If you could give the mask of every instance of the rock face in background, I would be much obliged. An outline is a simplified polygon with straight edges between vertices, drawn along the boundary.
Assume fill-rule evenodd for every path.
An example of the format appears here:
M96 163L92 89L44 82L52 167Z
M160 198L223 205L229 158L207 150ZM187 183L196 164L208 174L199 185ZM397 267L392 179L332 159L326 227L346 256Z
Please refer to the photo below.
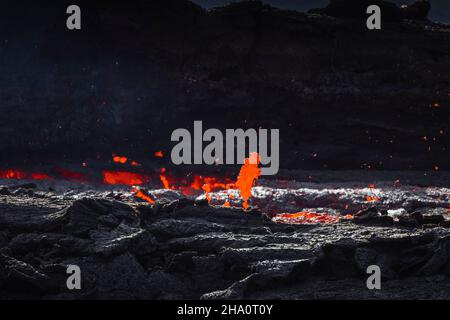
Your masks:
M106 1L80 1L83 12L82 32L75 32L65 29L65 9L70 2L49 5L27 4L25 11L20 1L0 4L0 69L0 162L5 163L19 160L30 163L53 158L63 160L120 152L147 157L150 150L170 148L170 134L176 127L192 128L192 120L204 120L204 127L231 128L279 128L281 136L281 166L292 168L328 168L431 169L437 164L441 170L450 168L448 125L450 98L450 31L444 27L417 21L384 22L382 31L369 32L358 19L345 19L278 10L256 1L235 4L208 12L184 0L135 1L131 4L113 4Z
M400 21L404 19L426 20L431 7L429 0L419 0L410 5L405 5L398 7L394 2L379 0L331 0L329 4L324 8L314 9L310 10L311 13L326 14L334 17L351 18L356 18L366 20L367 18L366 10L371 5L376 5L380 7L382 14L382 19L385 21Z

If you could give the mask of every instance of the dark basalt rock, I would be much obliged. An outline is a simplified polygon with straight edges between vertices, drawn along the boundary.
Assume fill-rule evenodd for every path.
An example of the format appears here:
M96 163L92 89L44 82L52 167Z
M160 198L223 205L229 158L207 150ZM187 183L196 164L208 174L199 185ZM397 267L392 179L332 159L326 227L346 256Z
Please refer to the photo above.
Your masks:
M34 198L10 195L0 211L3 230L0 234L0 297L16 298L85 299L218 299L264 298L287 295L286 298L314 297L318 288L325 288L333 283L340 283L336 293L342 298L360 298L364 291L344 289L354 282L364 283L367 265L376 264L382 268L384 288L399 280L403 285L416 286L417 276L450 276L450 264L447 258L450 234L447 229L439 228L424 231L417 229L398 229L395 225L385 228L393 222L374 207L359 211L355 218L360 220L358 225L350 222L333 225L292 226L275 224L256 211L250 214L240 209L195 205L191 200L163 201L154 206L127 203L97 198L86 198L69 203L65 209L51 208L51 198ZM82 271L83 291L68 291L65 286L67 275L64 270L70 264L79 265ZM410 292L397 292L393 289L383 289L382 297L418 297ZM431 296L436 292L420 283L420 297ZM438 222L442 219L425 215L421 219ZM31 204L40 200L39 209ZM408 218L417 221L413 217L419 214L415 213ZM158 205L159 213L154 213Z
M419 222L415 219L409 215L404 215L406 216L400 216L398 219L398 224L401 226L407 227L411 227L411 228L419 226Z
M10 186L9 188L13 190L20 189L36 189L37 187L38 186L34 183L23 183L25 184L21 184Z
M0 187L0 195L9 195L11 194L10 190L6 187Z
M421 222L424 224L439 224L444 222L445 220L445 218L441 215L434 214L432 215L424 215Z
M429 0L419 0L410 5L406 5L399 7L392 2L379 0L330 0L330 2L326 8L313 9L309 11L311 13L324 14L336 17L347 18L354 18L367 19L366 9L371 5L378 5L381 10L383 19L390 21L399 21L403 19L426 20L431 7Z
M137 226L140 224L140 220L135 210L125 203L101 199L89 199L85 198L74 202L71 206L61 211L59 214L65 217L68 222L65 227L66 230L72 234L79 236L86 236L92 230L96 229L100 225L104 225L107 227L115 226L116 228L122 221L131 226Z
M359 224L378 226L392 226L394 222L393 218L389 216L385 215L384 215L375 207L369 207L371 208L361 210L357 212L354 216L353 221L354 223Z
M406 5L401 7L401 12L404 19L421 20L427 20L428 15L431 8L431 5L429 0L419 0L410 5Z

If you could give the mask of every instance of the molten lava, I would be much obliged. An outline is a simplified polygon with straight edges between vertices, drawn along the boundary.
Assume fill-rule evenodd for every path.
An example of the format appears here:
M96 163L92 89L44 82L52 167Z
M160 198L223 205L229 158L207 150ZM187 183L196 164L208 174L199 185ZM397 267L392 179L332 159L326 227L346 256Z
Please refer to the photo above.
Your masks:
M8 169L6 170L0 170L0 178L5 179L24 179L28 176L27 175L24 171L12 169Z
M155 202L152 198L139 189L140 188L133 187L132 189L132 193L133 191L135 197L139 198L148 202L151 204L154 204Z
M140 185L150 180L147 176L135 173L123 171L108 171L104 170L103 173L103 183L111 185L117 185L119 184L132 186L136 185Z
M164 189L175 189L175 187L170 185L170 184L166 176L162 174L160 174L160 179L163 185Z
M380 199L376 196L366 196L367 203L368 202L378 202L379 200Z
M237 180L236 185L240 191L243 201L243 205L244 209L248 209L248 200L252 195L251 191L253 186L255 182L260 176L261 172L258 166L260 163L260 159L258 153L251 153L249 158L246 158L244 164L241 169Z

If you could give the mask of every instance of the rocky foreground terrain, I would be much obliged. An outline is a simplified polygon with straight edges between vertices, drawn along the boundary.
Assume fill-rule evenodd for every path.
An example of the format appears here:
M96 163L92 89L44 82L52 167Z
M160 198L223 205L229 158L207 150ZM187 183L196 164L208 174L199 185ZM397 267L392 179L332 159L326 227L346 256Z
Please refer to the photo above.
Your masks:
M286 299L450 299L450 251L449 188L400 186L395 191L381 186L378 190L352 187L338 188L317 184L295 189L281 188L276 192L269 186L254 187L253 208L246 212L236 207L210 206L201 196L195 199L186 198L176 191L148 190L157 200L155 205L141 202L124 189L87 186L47 186L6 181L0 189L0 299ZM295 199L306 199L302 206L315 207L315 211L338 215L340 222L297 224L275 221L276 214L269 214L261 195L264 190L288 212ZM368 290L366 286L366 267L373 264L380 266L382 273L382 290ZM70 291L66 288L67 265L76 264L81 268L82 289ZM362 203L349 208L353 213L353 219L341 219L346 212L339 203L355 203L368 191L380 195L378 203ZM212 201L218 201L221 193L214 193Z

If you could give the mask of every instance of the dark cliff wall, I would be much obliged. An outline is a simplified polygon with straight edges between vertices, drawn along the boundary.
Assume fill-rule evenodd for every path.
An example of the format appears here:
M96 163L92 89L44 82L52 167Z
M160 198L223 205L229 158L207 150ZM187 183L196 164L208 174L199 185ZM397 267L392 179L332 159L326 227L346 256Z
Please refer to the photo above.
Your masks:
M121 151L143 156L155 148L170 148L170 133L177 127L192 127L192 120L203 120L206 127L233 128L259 127L280 128L282 142L281 166L307 168L341 168L430 169L437 164L443 169L449 169L450 45L450 32L419 22L385 23L382 31L368 32L360 22L279 10L255 2L238 4L207 13L188 1L164 0L124 2L80 2L83 12L83 29L79 33L65 30L65 8L69 3L21 5L20 1L0 4L0 70L0 160L6 162L13 158L33 162L37 155L62 159Z

